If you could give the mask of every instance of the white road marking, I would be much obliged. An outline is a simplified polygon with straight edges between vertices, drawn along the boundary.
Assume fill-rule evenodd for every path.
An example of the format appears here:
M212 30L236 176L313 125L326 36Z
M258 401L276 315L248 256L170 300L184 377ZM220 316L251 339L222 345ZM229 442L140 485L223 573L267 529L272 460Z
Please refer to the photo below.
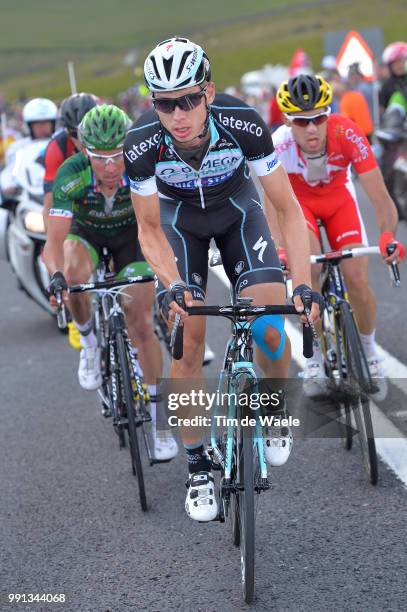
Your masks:
M375 431L380 431L388 437L376 437L376 449L381 458L392 470L405 486L407 486L407 440L402 433L383 413L373 401L371 401L371 408L373 427ZM399 381L398 379L407 379L407 367L380 346L379 349L385 358L387 372L392 374L391 381L406 393L407 387L407 381ZM299 367L304 368L305 364L305 359L302 354L302 335L296 327L286 318L285 329L290 339L292 348L292 355ZM223 267L219 265L210 269L215 275L225 286L229 288L229 281Z

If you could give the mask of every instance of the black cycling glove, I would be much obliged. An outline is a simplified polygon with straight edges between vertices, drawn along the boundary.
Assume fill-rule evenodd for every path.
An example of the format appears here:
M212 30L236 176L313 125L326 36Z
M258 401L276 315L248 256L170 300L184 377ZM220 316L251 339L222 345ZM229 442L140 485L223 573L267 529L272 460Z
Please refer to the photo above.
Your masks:
M318 303L321 316L325 307L325 301L322 295L318 292L312 291L312 289L305 284L301 284L294 289L292 297L292 301L294 301L294 297L298 295L300 296L303 303L305 309L311 310L312 306L312 303Z
M49 296L55 295L59 291L67 290L68 286L66 280L62 272L56 271L51 277L50 283L47 290Z
M161 312L163 317L167 322L169 315L170 307L170 303L174 301L182 308L185 308L184 292L188 291L188 287L184 281L176 281L170 285L170 287L164 295L161 304Z

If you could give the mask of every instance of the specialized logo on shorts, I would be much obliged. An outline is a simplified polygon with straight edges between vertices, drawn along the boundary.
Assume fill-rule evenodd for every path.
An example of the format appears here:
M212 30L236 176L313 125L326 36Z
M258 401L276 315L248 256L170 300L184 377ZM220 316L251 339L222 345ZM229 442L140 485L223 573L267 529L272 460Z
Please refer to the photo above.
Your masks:
M264 252L268 244L266 240L263 240L263 239L262 235L257 241L255 245L252 247L254 251L259 251L258 255L258 259L263 263L263 258Z
M152 148L155 148L160 141L161 137L161 132L157 132L157 133L136 145L133 145L130 149L125 151L125 155L130 162L134 162L142 155L148 151Z
M240 119L236 119L233 115L229 116L225 116L221 113L219 113L219 119L222 124L227 127L233 128L240 131L245 132L261 137L263 133L263 128L255 123L254 122L246 121Z
M194 272L193 274L192 272L192 278L195 283L202 286L203 280L200 274Z
M245 266L245 262L243 261L239 261L235 266L234 271L237 276L239 276L243 270Z

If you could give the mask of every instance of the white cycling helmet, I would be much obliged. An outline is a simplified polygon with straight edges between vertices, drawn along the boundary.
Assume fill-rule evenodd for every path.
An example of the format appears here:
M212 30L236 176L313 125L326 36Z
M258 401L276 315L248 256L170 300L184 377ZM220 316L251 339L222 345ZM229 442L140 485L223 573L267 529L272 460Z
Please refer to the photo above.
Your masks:
M22 113L23 119L27 124L40 121L56 121L58 110L54 102L46 98L36 98L29 101L24 107Z
M173 91L197 85L205 81L209 81L211 73L210 64L208 58L201 47L187 39L178 37L174 37L160 43L151 51L146 60L144 66L144 75L147 86L152 92Z

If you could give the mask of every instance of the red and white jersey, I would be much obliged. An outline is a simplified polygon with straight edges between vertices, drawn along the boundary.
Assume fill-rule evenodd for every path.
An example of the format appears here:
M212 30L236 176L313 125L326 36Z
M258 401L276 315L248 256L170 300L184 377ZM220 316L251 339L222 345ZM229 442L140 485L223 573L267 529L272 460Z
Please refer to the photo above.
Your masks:
M348 169L351 164L357 173L361 174L374 169L377 165L373 152L368 141L358 126L349 119L337 114L329 115L327 131L326 168L327 179L312 181L308 179L307 160L293 138L291 127L284 125L277 129L272 136L275 150L279 159L288 173L292 186L301 204L317 198L331 196L336 189L343 190L348 180ZM325 201L329 206L329 199Z

